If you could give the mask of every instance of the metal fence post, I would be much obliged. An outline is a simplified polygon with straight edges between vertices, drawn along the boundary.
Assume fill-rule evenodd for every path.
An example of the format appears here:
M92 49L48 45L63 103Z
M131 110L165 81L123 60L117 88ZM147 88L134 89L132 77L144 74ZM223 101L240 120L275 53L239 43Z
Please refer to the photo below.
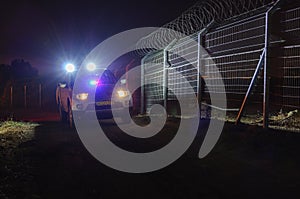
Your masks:
M201 108L202 94L202 90L204 85L202 85L201 77L203 74L203 58L202 60L203 55L202 48L204 48L204 46L202 40L202 36L207 33L208 29L211 27L214 22L215 21L212 21L204 28L198 33L198 46L197 63L197 73L198 71L197 80L197 97L199 109L199 116L201 120Z
M144 78L145 72L145 62L149 54L148 54L144 56L141 61L141 108L140 113L141 115L145 114L145 76Z
M269 59L268 61L269 56L269 52L268 52L270 41L269 34L269 18L271 14L273 14L274 11L277 7L280 1L281 0L279 0L266 12L265 17L265 44L264 51L265 49L264 68L264 80L263 103L263 128L268 128L269 124L269 87L270 81L269 76L268 65Z
M197 60L198 58L197 65L197 73L198 71L197 78L197 97L199 109L199 116L201 120L201 109L202 93L202 86L203 86L201 81L201 77L202 71L201 73L202 65L202 54L201 50L202 46L202 35L204 31L205 30L201 30L198 35L198 55Z
M204 33L206 29L204 29L200 31L198 35L198 55L197 60L198 58L197 65L197 73L198 71L197 80L197 97L199 109L199 116L201 120L201 115L202 113L201 108L202 94L203 84L202 86L201 76L203 75L202 72L203 63L202 60L202 50L201 50L203 45L202 43L202 39L203 33Z
M169 60L169 49L172 48L177 41L177 39L174 39L173 41L166 46L163 53L164 53L163 72L163 92L164 106L167 114L168 112L168 108L167 104L168 98L168 68L171 67L171 64Z
M269 105L269 83L268 64L268 57L269 37L269 14L267 11L265 18L265 47L264 68L264 82L263 101L263 126L264 128L268 128L268 123Z
M260 59L258 63L252 78L247 91L244 98L241 106L239 110L238 114L236 118L235 124L237 125L240 121L248 98L250 94L251 93L254 86L255 82L256 81L259 74L259 72L263 64L263 60L264 62L266 59L265 53L265 49L264 49L260 57Z
M164 56L163 77L163 104L166 111L168 114L167 109L168 92L168 66L167 62L168 58L168 52L165 48L164 50Z

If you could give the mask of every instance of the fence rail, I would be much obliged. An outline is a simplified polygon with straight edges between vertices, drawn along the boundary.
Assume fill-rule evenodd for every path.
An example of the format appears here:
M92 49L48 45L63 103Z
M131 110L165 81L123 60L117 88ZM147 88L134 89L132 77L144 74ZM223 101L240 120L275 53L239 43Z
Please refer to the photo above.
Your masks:
M11 110L20 109L29 109L27 110L35 109L52 110L56 108L55 101L55 85L50 85L45 83L37 82L15 82L5 87L3 94L1 97L1 109L13 109Z

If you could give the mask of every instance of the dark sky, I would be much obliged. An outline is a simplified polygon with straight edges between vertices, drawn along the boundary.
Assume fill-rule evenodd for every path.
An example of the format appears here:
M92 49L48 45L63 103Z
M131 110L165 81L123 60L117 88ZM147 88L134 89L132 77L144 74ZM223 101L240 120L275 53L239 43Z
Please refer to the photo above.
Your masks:
M23 58L31 62L33 66L39 69L40 73L45 73L49 72L59 64L61 60L70 58L76 56L83 56L102 41L107 38L122 31L133 28L151 26L160 26L176 18L183 12L190 7L195 4L197 0L165 1L134 1L130 0L124 1L87 1L66 1L68 0L54 1L25 0L21 1L2 1L0 7L0 63L9 64L12 59L17 58Z

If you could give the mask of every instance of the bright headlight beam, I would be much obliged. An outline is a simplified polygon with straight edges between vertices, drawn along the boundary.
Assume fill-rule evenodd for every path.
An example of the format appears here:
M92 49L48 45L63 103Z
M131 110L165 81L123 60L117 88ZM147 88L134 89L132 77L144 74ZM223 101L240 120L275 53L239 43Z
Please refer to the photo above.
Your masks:
M65 68L67 72L71 73L75 71L75 66L73 64L69 63L67 64L66 64Z
M88 63L86 66L87 70L92 71L94 71L96 69L96 65L93 63Z

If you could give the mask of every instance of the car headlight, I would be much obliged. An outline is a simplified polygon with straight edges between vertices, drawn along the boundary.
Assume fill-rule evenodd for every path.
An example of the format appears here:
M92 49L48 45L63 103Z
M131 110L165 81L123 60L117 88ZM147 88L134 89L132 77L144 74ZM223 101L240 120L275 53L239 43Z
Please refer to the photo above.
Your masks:
M82 101L87 100L88 97L88 93L80 93L76 95L76 97L77 99Z
M119 90L117 91L118 97L123 98L129 95L129 92L124 90Z
M92 71L96 70L96 65L93 63L88 63L86 66L87 70Z

